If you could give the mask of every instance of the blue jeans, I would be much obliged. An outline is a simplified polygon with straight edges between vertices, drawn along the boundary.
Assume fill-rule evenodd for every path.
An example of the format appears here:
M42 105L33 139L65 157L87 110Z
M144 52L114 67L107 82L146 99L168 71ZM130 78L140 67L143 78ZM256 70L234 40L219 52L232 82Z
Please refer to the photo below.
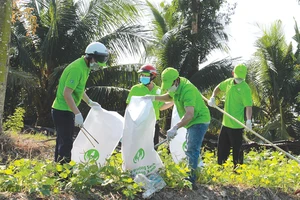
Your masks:
M198 161L201 149L202 143L204 136L205 135L209 125L209 123L203 123L201 124L197 124L193 125L187 129L186 140L187 143L186 154L188 160L189 166L191 169L191 173L190 180L191 182L195 182L196 177L194 171L197 167L198 165Z

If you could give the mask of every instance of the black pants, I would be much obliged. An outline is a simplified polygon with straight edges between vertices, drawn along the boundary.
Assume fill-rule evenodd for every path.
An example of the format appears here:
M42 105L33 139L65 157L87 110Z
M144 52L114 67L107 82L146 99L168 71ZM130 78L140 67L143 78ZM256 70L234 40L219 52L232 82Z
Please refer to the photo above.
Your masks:
M159 142L160 127L158 123L158 121L156 121L155 128L154 141L154 145L158 144Z
M225 163L229 156L231 147L232 147L233 159L234 166L235 168L237 164L243 164L243 153L241 150L243 138L242 136L243 132L243 128L241 129L234 129L223 126L222 126L220 134L218 140L217 157L218 155L218 164L222 164Z
M55 126L56 132L56 138L55 155L55 159L54 157L55 162L66 163L70 162L71 160L71 152L73 145L73 141L74 127L75 129L74 122L74 116L73 112L67 111L63 111L54 109L53 108L51 112L52 114L52 118Z

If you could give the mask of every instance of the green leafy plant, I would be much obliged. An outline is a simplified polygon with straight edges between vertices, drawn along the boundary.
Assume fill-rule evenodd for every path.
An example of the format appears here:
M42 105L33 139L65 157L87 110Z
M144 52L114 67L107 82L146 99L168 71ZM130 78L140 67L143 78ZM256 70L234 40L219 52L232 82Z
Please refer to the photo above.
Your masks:
M21 131L24 126L24 120L23 120L25 112L25 109L20 107L17 107L15 110L14 114L10 116L8 116L8 118L3 125L4 130L19 131Z

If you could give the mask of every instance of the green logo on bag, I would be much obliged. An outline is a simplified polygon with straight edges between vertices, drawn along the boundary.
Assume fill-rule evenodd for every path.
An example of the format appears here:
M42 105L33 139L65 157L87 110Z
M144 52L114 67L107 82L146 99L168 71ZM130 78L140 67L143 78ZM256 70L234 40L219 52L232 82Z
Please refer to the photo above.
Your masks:
M140 148L135 155L133 159L133 162L136 163L141 160L145 157L145 151L141 148Z
M183 152L184 151L188 150L186 148L186 140L182 145Z
M98 160L100 156L99 152L95 149L91 149L87 151L84 155L84 159L85 161L92 160Z

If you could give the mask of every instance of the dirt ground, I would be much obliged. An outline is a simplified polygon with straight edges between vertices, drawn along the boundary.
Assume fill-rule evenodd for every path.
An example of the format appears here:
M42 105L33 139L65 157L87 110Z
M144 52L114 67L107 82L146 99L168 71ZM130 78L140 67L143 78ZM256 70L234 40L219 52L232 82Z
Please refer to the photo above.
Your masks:
M293 194L289 194L279 191L273 190L266 188L245 188L233 186L216 186L202 185L198 184L195 190L186 189L178 190L166 187L159 192L154 194L150 199L153 200L289 200L300 199L300 194L297 195ZM52 139L40 141L35 141L21 136L13 137L8 137L4 135L0 135L0 163L5 163L10 158L36 158L38 157L52 159L54 152L54 145L55 143L54 138ZM58 195L47 198L36 198L23 193L15 193L15 194L4 192L0 192L0 200L31 200L35 199L52 200L60 199L71 200L83 200L94 199L101 200L99 199L111 200L126 199L121 194L101 191L96 191L92 194L67 194L63 193ZM139 200L143 199L140 193L135 199Z

